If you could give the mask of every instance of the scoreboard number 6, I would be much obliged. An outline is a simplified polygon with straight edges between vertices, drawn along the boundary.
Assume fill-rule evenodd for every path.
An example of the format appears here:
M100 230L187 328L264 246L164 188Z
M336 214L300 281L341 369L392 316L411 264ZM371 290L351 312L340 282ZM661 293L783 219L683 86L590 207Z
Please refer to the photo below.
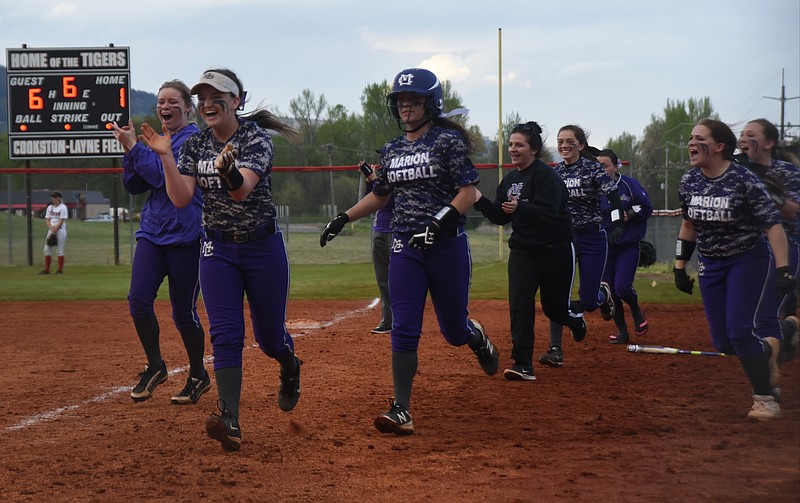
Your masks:
M42 110L44 107L44 102L43 98L39 95L43 89L40 88L30 88L28 91L28 105L30 110Z
M44 107L44 100L40 95L43 90L39 87L28 88L28 108L31 110L42 110ZM76 80L74 76L66 76L62 78L62 96L65 98L77 98L79 90L77 86L72 83ZM125 87L119 87L119 107L125 109L127 106L127 97Z

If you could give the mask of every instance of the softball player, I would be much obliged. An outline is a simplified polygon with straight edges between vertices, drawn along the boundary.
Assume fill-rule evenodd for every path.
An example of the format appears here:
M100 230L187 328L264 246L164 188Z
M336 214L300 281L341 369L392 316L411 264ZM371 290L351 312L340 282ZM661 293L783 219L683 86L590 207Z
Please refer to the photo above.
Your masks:
M280 363L279 407L286 412L292 410L300 397L300 362L294 352L293 341L285 326L286 310L289 287L289 265L284 243L275 221L276 211L272 200L271 173L274 150L268 128L293 137L295 132L262 108L240 117L236 110L243 108L244 92L241 82L231 70L212 69L205 72L190 92L198 96L198 109L208 128L188 139L181 148L179 167L171 153L168 130L161 137L148 125L142 125L143 140L162 157L169 198L180 208L189 204L198 185L203 193L203 224L205 233L200 251L200 283L208 316L220 415L212 414L206 422L206 433L228 451L239 450L241 441L241 433L238 419L242 380L242 353L245 335L243 297L247 296L255 338L261 350Z
M788 266L786 236L780 223L780 214L762 182L753 172L732 160L737 138L726 124L716 120L703 119L693 128L688 145L689 159L693 169L682 176L679 191L683 218L676 247L675 284L678 289L691 294L694 280L687 275L685 267L696 245L699 253L698 264L699 283L713 343L720 352L736 354L752 386L754 402L747 416L761 421L780 417L780 406L771 394L777 377L777 353L771 358L755 331L755 318L767 288L774 284L782 294L796 287Z
M629 338L622 301L629 305L633 319L634 331L637 336L644 336L649 328L645 315L638 303L638 296L633 284L640 253L640 242L645 236L648 219L653 211L652 203L643 187L636 179L619 173L620 162L613 150L606 149L598 152L597 159L606 172L616 183L623 221L616 225L611 224L612 205L607 196L601 196L600 205L603 218L603 227L608 233L608 257L602 279L610 287L615 306L613 318L618 332L610 337L609 342L613 344L628 344Z
M800 250L797 216L800 205L800 168L790 163L776 158L778 138L778 131L776 126L765 119L757 119L747 123L740 134L738 145L742 162L762 178L773 199L777 204L782 217L782 224L788 240L788 260L791 273L796 277L798 273ZM759 334L770 344L770 348L781 346L780 360L785 361L791 360L795 352L798 322L796 315L796 291L792 291L783 296L768 296L760 309L758 326ZM781 340L781 344L768 338Z
M51 192L51 204L47 206L45 213L45 220L48 227L48 232L46 237L43 251L44 255L44 268L39 274L50 274L52 248L56 247L57 260L58 264L56 274L63 274L64 256L64 248L67 235L66 226L66 221L68 218L68 209L62 200L62 194L57 191ZM56 245L51 245L53 235L56 239Z
M576 341L581 341L587 332L583 315L574 315L568 310L575 263L570 224L571 218L567 205L568 194L566 186L560 176L549 166L540 160L543 145L540 126L534 121L514 126L508 141L508 152L516 169L509 172L498 186L494 202L485 197L479 197L474 207L493 223L501 226L511 222L512 232L508 242L510 250L508 264L510 327L513 345L511 356L515 364L503 372L507 380L536 380L532 362L535 337L534 329L536 292L541 288L541 303L544 314L556 323L569 326Z
M167 369L160 352L160 326L153 307L160 286L167 276L173 320L179 332L189 359L189 373L184 388L170 400L175 405L195 404L211 387L210 377L203 364L205 334L198 317L196 303L199 292L198 267L201 231L202 195L197 187L189 204L183 208L176 208L168 198L164 177L164 169L158 154L137 141L134 127L131 120L125 128L113 123L113 132L125 150L123 161L123 185L130 194L149 194L142 208L140 226L136 233L137 244L133 260L130 287L128 298L130 314L147 359L147 363L138 383L130 393L135 403L149 399L156 387L168 378ZM199 131L194 123L189 122L193 106L189 88L180 79L163 83L158 92L156 112L164 127L170 131L172 156L176 159L185 140Z
M471 142L468 132L443 112L443 89L438 78L427 69L411 68L397 73L387 98L389 109L404 134L386 144L381 153L381 169L373 191L344 213L340 214L324 228L320 238L321 247L336 236L347 222L366 216L384 206L391 196L395 199L391 227L394 233L389 269L390 301L394 320L391 335L394 394L389 411L375 418L374 425L381 432L402 435L415 433L409 410L412 386L418 363L417 355L427 294L430 293L441 331L447 341L454 346L468 345L476 355L484 372L491 376L498 370L499 354L478 321L468 319L468 301L471 271L471 259L468 239L463 227L465 220L463 214L476 200L475 184L479 181L478 174L469 157Z
M586 133L577 125L566 125L559 130L557 140L559 154L563 160L554 167L565 182L569 192L568 206L572 217L573 242L579 269L579 302L573 302L571 310L575 313L592 312L600 308L603 319L612 320L614 313L614 305L609 286L601 280L607 257L607 237L602 225L602 218L600 210L600 195L606 194L614 207L613 220L614 225L621 221L616 183L605 172L589 152ZM540 363L560 367L563 363L562 338L562 325L550 320L550 349L539 358Z
M391 332L393 322L388 285L389 279L388 274L392 242L391 222L393 203L391 197L386 205L376 211L372 225L371 252L375 275L380 294L381 306L381 318L380 323L370 331L375 334L386 334ZM373 172L364 174L367 180L366 189L367 194L371 192L377 177L376 170L380 169L380 165L369 166L365 164L361 166L366 166Z

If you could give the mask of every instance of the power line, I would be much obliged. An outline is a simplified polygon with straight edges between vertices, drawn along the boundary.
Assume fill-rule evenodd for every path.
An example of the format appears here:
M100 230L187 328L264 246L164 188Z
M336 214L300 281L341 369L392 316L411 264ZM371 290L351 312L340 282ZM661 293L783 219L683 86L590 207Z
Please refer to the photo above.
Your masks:
M791 100L800 99L800 96L790 97L792 98L786 98L785 96L784 73L784 69L782 69L781 74L781 93L780 97L775 97L763 96L763 98L777 100L781 101L780 112L780 140L785 140L785 127L784 118L785 102Z

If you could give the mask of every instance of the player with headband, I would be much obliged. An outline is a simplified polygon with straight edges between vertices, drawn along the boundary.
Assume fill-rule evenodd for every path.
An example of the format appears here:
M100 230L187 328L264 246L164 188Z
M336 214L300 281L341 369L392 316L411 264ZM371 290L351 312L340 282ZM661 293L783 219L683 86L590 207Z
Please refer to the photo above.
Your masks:
M181 207L189 203L197 185L203 192L203 225L205 233L200 252L200 282L209 322L220 413L211 415L206 422L206 433L229 451L239 450L241 441L239 410L242 381L242 356L245 334L243 296L247 296L255 339L261 351L281 365L278 404L283 411L291 411L299 400L301 362L294 352L294 343L285 325L289 285L289 265L283 238L277 226L275 206L272 197L271 175L274 149L268 128L293 137L295 131L279 121L267 110L259 108L248 114L239 115L236 111L244 108L244 89L237 75L228 69L212 69L205 72L190 91L198 96L198 112L209 127L185 141L177 165L170 149L168 131L161 137L147 124L142 125L142 139L160 155L164 166L168 194L175 205Z

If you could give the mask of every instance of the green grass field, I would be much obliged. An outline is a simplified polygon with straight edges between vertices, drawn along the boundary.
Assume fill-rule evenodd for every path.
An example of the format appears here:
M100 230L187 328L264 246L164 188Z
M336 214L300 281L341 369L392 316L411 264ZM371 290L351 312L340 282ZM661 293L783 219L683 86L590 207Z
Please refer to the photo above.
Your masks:
M118 247L119 265L115 265L113 223L68 221L65 275L39 275L43 262L42 249L46 228L42 219L34 219L32 246L33 266L27 266L26 221L23 217L0 215L0 301L126 300L130 279L134 224L120 223L118 229ZM369 225L366 219L363 223L354 227L324 248L319 247L318 234L311 232L288 232L287 245L291 268L290 299L344 299L373 298L379 295L370 258L370 240ZM471 299L507 299L507 245L499 240L496 232L472 231L470 237L473 259ZM635 285L642 302L687 304L700 302L699 292L689 296L677 291L672 282L671 265L658 264L639 270ZM159 299L168 299L166 280L159 293Z
M62 301L85 300L123 300L127 298L131 269L129 265L79 266L65 266L66 273L62 275L38 275L40 267L0 267L0 301ZM358 264L294 265L291 269L290 299L346 299L373 298L379 296L371 263ZM635 283L641 302L684 304L701 302L699 293L689 296L677 291L673 285L671 275L652 267L640 270ZM474 264L473 269L471 299L507 299L507 272L505 262ZM159 293L159 299L168 299L166 280Z

